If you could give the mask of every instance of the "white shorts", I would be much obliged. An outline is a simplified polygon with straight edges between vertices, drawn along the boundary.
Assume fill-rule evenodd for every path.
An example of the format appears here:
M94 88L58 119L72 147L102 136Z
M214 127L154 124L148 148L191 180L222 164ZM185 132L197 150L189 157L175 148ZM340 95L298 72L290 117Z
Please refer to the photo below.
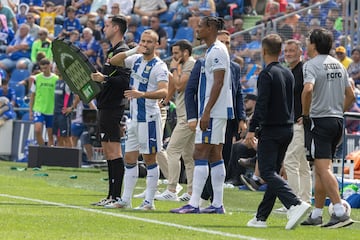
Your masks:
M127 134L125 144L125 152L129 152L138 151L142 154L152 154L156 153L160 151L162 147L161 121L161 115L153 115L150 120L151 121L145 122L139 122L131 120L127 127Z
M227 119L218 119L210 118L210 125L207 131L203 132L200 128L200 122L199 120L196 129L195 144L213 144L217 145L225 142L225 136L227 123Z

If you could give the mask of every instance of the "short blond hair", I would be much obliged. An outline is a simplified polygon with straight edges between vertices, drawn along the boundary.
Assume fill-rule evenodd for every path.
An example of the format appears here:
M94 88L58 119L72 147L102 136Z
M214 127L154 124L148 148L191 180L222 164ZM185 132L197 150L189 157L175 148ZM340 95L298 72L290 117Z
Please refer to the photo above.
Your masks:
M158 42L159 40L159 36L155 31L150 29L146 29L142 34L142 35L146 34L151 36L155 42Z

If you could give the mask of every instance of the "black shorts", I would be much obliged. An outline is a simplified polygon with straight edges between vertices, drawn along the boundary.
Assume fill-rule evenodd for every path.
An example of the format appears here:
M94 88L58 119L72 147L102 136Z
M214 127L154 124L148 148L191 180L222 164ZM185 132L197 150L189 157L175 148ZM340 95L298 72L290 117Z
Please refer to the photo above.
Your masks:
M66 137L70 137L71 135L71 114L67 115L65 115L61 113L55 113L53 116L53 134L57 136Z
M125 106L115 109L99 109L98 112L98 124L100 141L105 142L120 142L121 136L121 131L120 124L124 111Z
M343 119L339 118L331 117L324 118L312 118L311 130L305 128L305 145L307 152L307 156L308 160L321 159L332 159L336 150L337 145L341 142L342 135L343 131Z

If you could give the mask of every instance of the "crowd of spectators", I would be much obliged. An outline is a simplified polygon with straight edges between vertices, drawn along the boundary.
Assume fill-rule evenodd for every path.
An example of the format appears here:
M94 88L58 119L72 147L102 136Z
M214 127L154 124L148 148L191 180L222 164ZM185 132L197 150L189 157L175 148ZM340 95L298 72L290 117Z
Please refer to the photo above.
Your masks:
M332 31L335 40L334 53L335 57L335 48L341 46L345 49L345 56L358 63L357 52L350 48L349 40L356 44L356 39L348 39L348 33L344 33L346 22L344 18L344 0L332 0L324 4L316 5L321 0L267 0L261 9L257 0L116 0L31 0L2 0L0 4L0 68L5 74L5 79L10 80L14 70L27 70L31 76L38 72L38 53L44 53L47 59L52 60L51 43L54 38L65 38L81 49L97 69L101 69L109 44L104 38L103 28L106 17L111 15L122 14L127 15L129 26L125 36L126 42L130 47L136 46L142 32L149 28L155 30L159 35L159 45L157 52L162 59L170 56L170 48L172 41L181 28L191 32L189 39L195 46L201 44L195 37L198 21L203 16L219 16L225 19L225 27L232 35L231 58L240 64L242 78L241 82L245 92L256 94L256 78L262 67L260 52L260 45L261 39L266 33L276 31L286 40L292 38L302 41L305 47L305 40L309 30L318 27L323 27ZM254 26L259 26L249 31L245 31L244 24L246 14L256 16L258 20ZM358 65L353 64L349 70L354 73L359 69ZM358 79L356 74L354 78L355 84L360 84ZM31 85L31 78L26 83L29 89ZM356 15L353 22L356 26ZM307 55L304 48L304 59ZM204 53L200 51L199 55Z

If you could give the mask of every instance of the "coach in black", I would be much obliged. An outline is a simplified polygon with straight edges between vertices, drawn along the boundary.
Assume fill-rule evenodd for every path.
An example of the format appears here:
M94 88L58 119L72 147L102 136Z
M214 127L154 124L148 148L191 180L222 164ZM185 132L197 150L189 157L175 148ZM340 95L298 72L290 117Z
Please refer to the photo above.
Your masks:
M257 84L258 92L258 97L253 116L250 122L249 131L246 136L245 141L250 147L255 140L255 131L258 130L258 164L261 178L268 184L263 199L258 208L256 216L248 222L247 226L252 227L267 227L266 221L272 210L277 196L288 211L288 220L285 229L293 229L300 221L310 208L309 204L298 199L289 187L286 182L279 174L286 151L293 135L294 111L293 106L294 98L293 94L295 81L293 75L290 70L282 66L278 61L282 46L282 41L280 36L276 34L268 34L262 41L262 54L266 67L259 75Z
M93 204L99 206L103 206L112 202L121 196L121 191L124 172L124 164L120 144L121 133L120 124L124 111L125 105L127 100L124 97L124 91L129 88L130 74L130 69L111 65L109 59L118 53L130 50L124 41L124 35L127 29L127 21L125 16L120 15L116 15L107 19L105 23L104 32L106 37L110 42L112 47L108 50L107 59L101 72L93 73L91 76L94 81L101 83L103 87L101 92L97 96L98 119L99 131L101 142L108 166L109 182L109 191L107 197Z

